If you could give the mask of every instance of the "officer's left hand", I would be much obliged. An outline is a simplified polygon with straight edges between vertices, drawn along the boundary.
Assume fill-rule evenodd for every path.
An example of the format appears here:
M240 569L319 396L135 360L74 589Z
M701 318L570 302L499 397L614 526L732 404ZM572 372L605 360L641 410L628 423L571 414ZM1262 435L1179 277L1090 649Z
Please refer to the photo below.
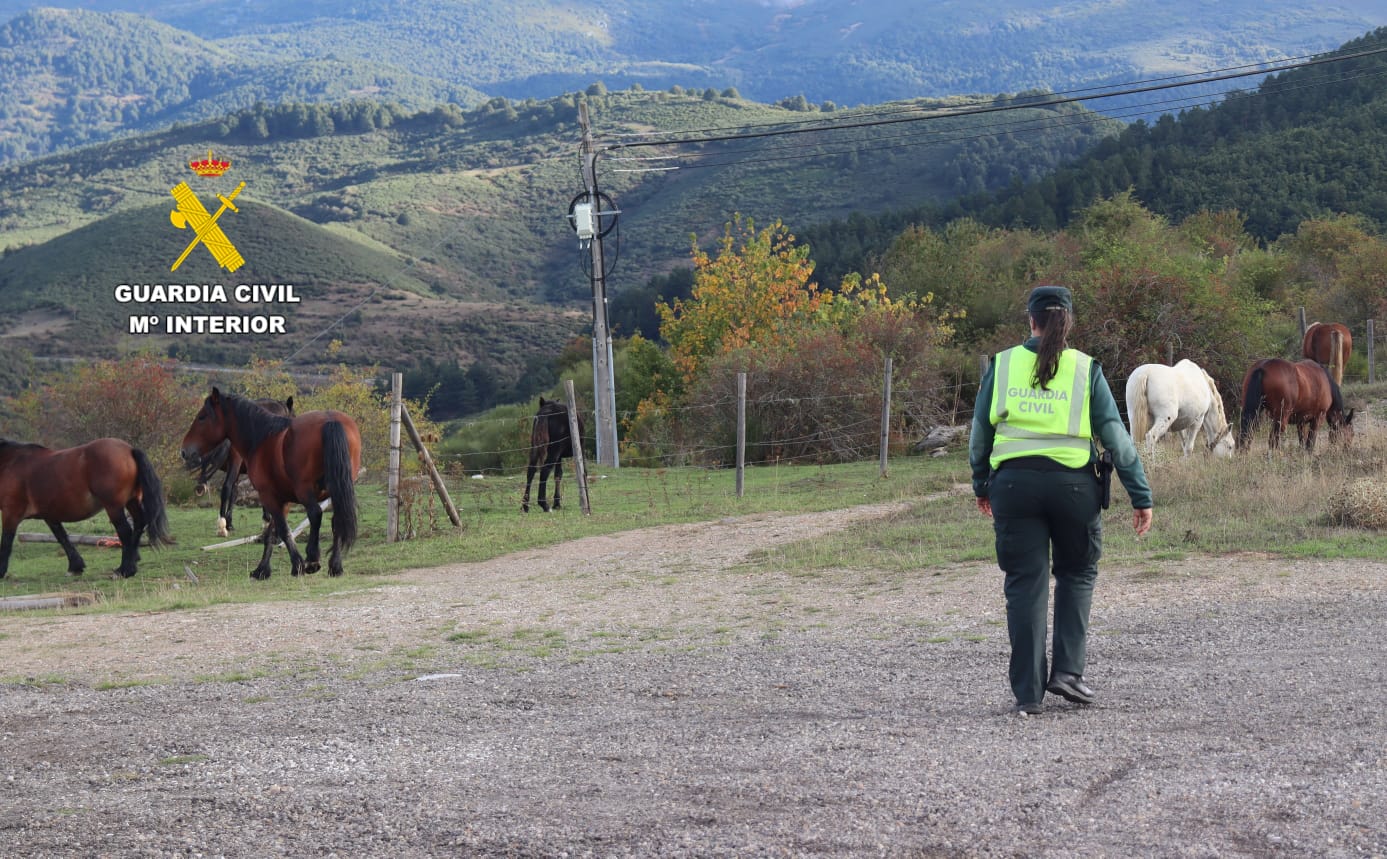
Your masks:
M977 497L975 500L979 511L983 514L989 517L993 515L989 497Z

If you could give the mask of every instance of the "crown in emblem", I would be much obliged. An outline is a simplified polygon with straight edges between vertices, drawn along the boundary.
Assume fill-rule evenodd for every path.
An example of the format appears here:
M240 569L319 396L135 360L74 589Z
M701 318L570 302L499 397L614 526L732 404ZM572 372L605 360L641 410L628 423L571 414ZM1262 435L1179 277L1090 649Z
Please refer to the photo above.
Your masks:
M199 175L205 177L217 177L222 175L232 166L229 161L214 158L211 150L209 149L207 158L190 161L188 167Z

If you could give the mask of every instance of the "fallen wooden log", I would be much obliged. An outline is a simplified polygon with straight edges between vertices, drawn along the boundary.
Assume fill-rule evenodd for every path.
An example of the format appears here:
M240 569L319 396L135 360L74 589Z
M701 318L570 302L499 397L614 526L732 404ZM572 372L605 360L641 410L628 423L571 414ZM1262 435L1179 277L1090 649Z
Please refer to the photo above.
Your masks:
M121 542L118 537L109 536L78 534L68 534L70 541L75 545L86 545L113 548L121 548ZM58 543L56 537L52 533L20 532L16 534L18 541L25 542ZM141 546L150 546L147 537L141 541Z
M0 598L0 611L19 610L29 610L55 608L76 607L94 604L96 600L95 594L71 593L28 595Z
M208 551L251 543L263 543L264 535L267 531L263 530L253 535L201 547L204 551ZM291 536L297 537L310 525L310 520L306 519L291 531ZM321 509L326 512L331 509L332 501L329 497L320 503ZM277 542L276 546L283 546L281 542Z

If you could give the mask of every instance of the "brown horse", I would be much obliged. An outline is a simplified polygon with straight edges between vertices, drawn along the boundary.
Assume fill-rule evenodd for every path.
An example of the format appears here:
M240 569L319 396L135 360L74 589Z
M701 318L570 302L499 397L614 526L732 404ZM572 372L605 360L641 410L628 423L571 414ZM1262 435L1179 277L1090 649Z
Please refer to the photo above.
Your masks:
M246 473L243 458L231 449L229 439L218 445L212 452L199 463L195 487L195 493L199 496L205 494L211 477L219 470L226 472L220 491L220 503L216 531L217 535L225 537L234 529L232 521L240 477ZM254 402L272 413L293 417L293 396L283 402L270 398L255 399Z
M265 538L262 559L250 575L259 581L270 577L270 558L277 538L289 550L292 575L314 573L320 568L319 538L323 512L319 502L328 497L333 501L332 539L328 567L329 576L342 575L341 555L356 541L358 520L354 481L360 467L361 437L354 419L336 410L313 411L290 417L273 414L250 400L212 388L182 441L182 457L190 469L196 468L205 456L225 439L245 461L246 469L275 535ZM304 505L310 524L306 554L301 556L288 529L286 514L290 503Z
M0 579L6 575L18 524L25 519L38 518L45 522L67 555L69 575L81 575L86 565L73 546L62 523L82 521L104 509L121 541L122 557L116 572L126 578L136 575L140 540L146 532L151 547L171 543L162 485L146 454L120 439L102 438L74 448L55 450L38 445L0 439L0 516L3 520L3 533L0 537Z
M522 512L528 512L532 485L537 469L539 473L538 502L541 509L547 513L552 508L546 500L546 482L551 469L554 475L552 510L559 510L561 503L560 493L563 471L561 458L573 456L573 449L567 408L564 404L554 400L546 400L542 395L539 399L539 409L533 419L525 489L522 501ZM580 437L584 430L583 419L580 413L576 418Z
M1325 367L1315 361L1303 360L1293 363L1282 358L1260 359L1248 371L1243 381L1243 400L1238 441L1239 450L1250 446L1253 422L1261 411L1266 411L1272 421L1268 449L1278 449L1281 435L1288 424L1295 424L1302 444L1306 450L1312 450L1321 421L1328 423L1331 440L1347 445L1352 439L1353 410L1345 411L1341 390Z
M1308 326L1302 339L1302 353L1304 357L1315 361L1327 367L1333 363L1333 352L1332 339L1335 332L1341 334L1341 352L1338 363L1341 378L1352 352L1352 337L1349 329L1344 324L1315 322Z

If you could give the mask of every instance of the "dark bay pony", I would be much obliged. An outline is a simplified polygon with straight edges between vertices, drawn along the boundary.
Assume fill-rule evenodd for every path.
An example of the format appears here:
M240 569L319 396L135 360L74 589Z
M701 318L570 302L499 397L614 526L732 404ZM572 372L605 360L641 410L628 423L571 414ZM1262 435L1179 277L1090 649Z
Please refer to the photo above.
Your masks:
M564 404L541 396L539 400L539 408L533 420L525 489L522 501L522 511L528 512L532 482L538 469L539 473L538 503L541 509L547 512L552 508L546 500L546 481L550 470L554 475L554 485L552 509L560 509L560 488L562 477L562 457L572 457L573 451L567 408ZM577 418L580 436L586 430L580 413Z
M277 539L285 544L291 558L292 575L314 573L320 568L319 536L323 513L319 501L332 498L332 541L328 565L329 576L342 574L341 554L352 546L359 530L354 482L360 467L361 437L354 419L336 410L313 411L290 417L271 413L253 401L212 388L182 442L184 463L193 468L223 441L229 440L232 449L244 459L251 483L259 494L263 511L271 523L274 537L266 536L262 559L250 576L263 580L270 576L270 558ZM286 518L290 503L304 506L310 523L306 554L301 556L290 533Z
M1325 421L1329 425L1330 439L1347 445L1352 439L1353 410L1346 412L1340 388L1324 366L1312 360L1290 361L1279 358L1258 360L1248 371L1243 382L1243 395L1238 446L1242 450L1250 446L1253 422L1264 410L1272 420L1268 449L1278 449L1281 435L1289 423L1296 425L1300 441L1306 450L1312 450L1320 424Z
M200 496L204 494L213 475L220 471L226 472L220 491L219 516L217 522L217 535L225 537L234 529L232 519L237 496L239 478L246 473L242 457L233 451L229 440L225 440L199 463L195 489L196 494ZM293 396L283 402L270 398L256 399L252 402L273 413L293 417Z
M1315 322L1308 326L1302 340L1302 354L1306 357L1328 367L1334 360L1332 338L1335 331L1341 335L1341 352L1339 365L1341 372L1345 368L1352 353L1352 337L1349 329L1344 324Z
M80 575L86 568L61 523L83 521L104 509L120 539L122 554L117 573L126 578L136 575L141 537L147 533L150 545L156 547L173 542L170 536L162 484L146 455L121 439L101 438L77 447L55 450L38 445L0 439L0 516L3 520L3 532L0 538L0 578L5 577L18 526L23 519L43 519L67 555L69 574Z

